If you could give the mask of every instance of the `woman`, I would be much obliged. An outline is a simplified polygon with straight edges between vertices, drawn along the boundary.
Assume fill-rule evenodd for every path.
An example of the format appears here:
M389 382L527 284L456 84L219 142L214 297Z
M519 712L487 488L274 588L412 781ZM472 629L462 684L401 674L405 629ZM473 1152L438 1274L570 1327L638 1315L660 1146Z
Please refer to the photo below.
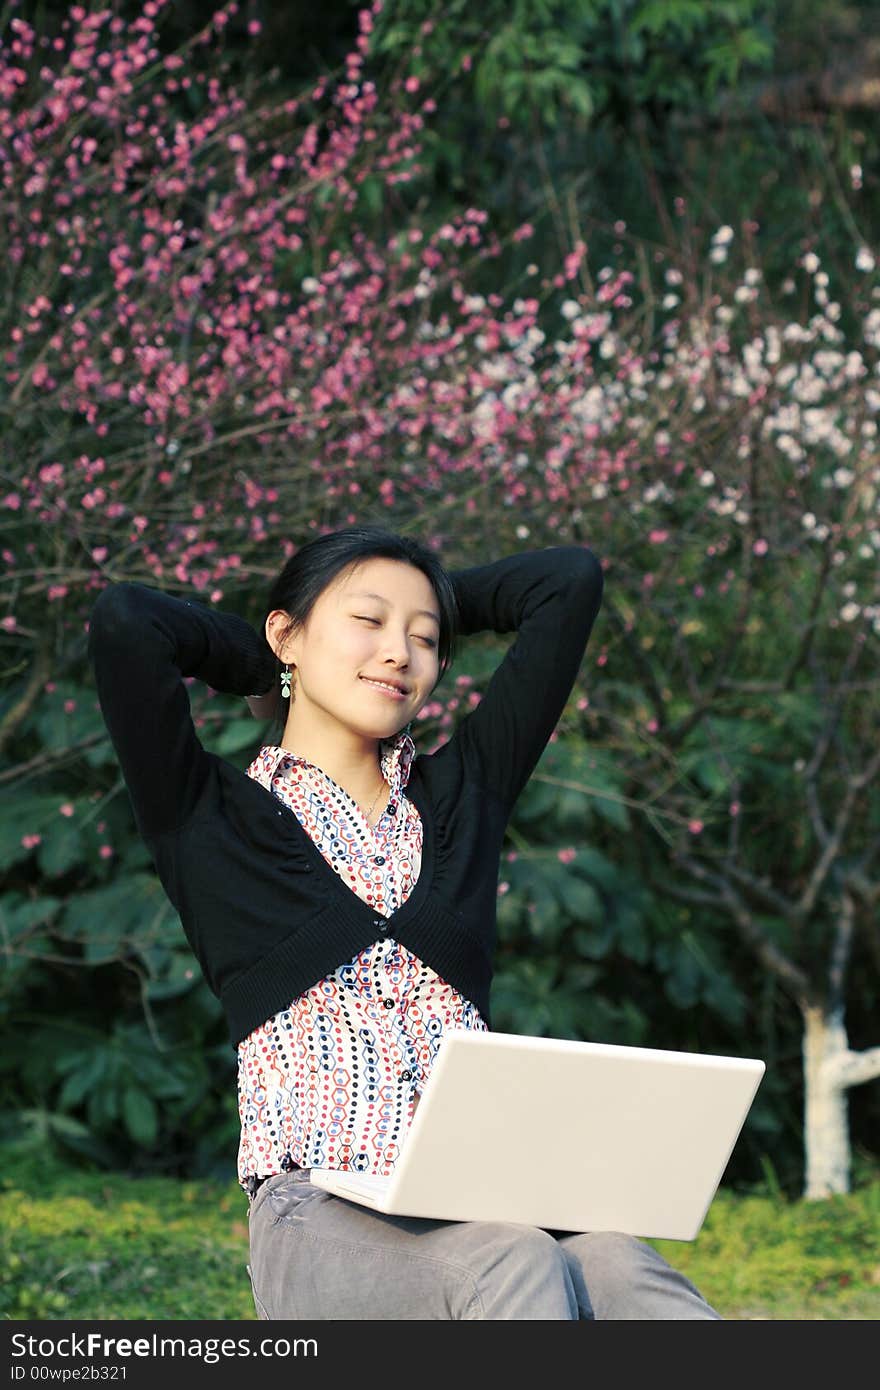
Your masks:
M378 527L362 525L315 538L293 554L271 588L263 634L239 618L133 583L109 587L94 606L88 642L101 705L128 787L138 826L209 985L222 1002L238 1064L241 1131L237 1174L249 1198L250 1276L258 1317L269 1319L467 1319L718 1318L699 1293L649 1246L623 1234L562 1234L500 1222L456 1222L386 1216L331 1195L308 1182L312 1165L388 1174L394 1165L443 1036L450 1028L488 1029L499 855L511 810L557 724L573 685L601 599L602 568L589 550L569 545L528 552L448 573L427 547ZM461 718L448 742L431 755L416 754L410 726L452 660L455 636L485 631L517 634L480 703ZM282 710L280 742L264 745L245 773L201 747L191 721L185 676L246 697L258 718Z

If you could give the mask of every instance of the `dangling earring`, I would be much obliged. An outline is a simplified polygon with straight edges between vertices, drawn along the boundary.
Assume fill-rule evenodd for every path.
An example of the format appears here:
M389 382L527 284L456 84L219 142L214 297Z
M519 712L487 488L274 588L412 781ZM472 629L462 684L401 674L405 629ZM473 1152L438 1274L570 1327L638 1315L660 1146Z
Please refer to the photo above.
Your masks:
M289 665L286 665L284 671L280 673L281 693L281 697L285 699L289 699L291 694L291 674Z

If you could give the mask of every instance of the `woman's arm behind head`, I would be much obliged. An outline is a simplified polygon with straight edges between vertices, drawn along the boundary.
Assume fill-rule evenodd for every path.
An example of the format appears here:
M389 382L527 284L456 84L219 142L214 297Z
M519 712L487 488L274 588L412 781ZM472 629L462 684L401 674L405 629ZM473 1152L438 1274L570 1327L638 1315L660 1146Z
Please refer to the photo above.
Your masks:
M274 678L276 660L264 637L239 617L135 583L119 583L104 590L93 607L89 627L88 650L103 715L126 782L140 832L147 837L171 830L185 822L197 801L207 770L207 756L194 729L184 677L196 677L216 690L242 695L269 688Z

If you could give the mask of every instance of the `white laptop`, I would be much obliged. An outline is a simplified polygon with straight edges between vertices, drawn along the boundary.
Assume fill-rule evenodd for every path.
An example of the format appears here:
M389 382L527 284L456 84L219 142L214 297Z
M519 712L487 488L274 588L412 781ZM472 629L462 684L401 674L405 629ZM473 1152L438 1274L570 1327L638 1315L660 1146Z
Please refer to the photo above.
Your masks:
M445 1034L391 1177L312 1167L310 1182L337 1195L390 1214L454 1220L501 1220L563 1232L612 1230L649 1238L693 1240L700 1230L766 1068L761 1060L459 1029Z

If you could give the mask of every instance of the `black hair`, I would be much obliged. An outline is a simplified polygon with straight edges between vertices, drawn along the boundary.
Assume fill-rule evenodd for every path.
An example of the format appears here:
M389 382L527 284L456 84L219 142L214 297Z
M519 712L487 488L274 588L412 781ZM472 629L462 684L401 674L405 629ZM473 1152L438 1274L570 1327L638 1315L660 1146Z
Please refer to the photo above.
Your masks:
M420 542L373 524L365 524L348 527L316 537L305 544L290 557L272 584L268 596L265 618L274 610L281 610L290 615L290 623L282 637L305 625L317 600L332 581L350 565L373 558L388 558L409 564L419 569L429 579L438 603L440 623L438 644L439 680L453 662L459 626L459 616L454 587L449 575L435 554ZM278 674L283 669L279 659Z

